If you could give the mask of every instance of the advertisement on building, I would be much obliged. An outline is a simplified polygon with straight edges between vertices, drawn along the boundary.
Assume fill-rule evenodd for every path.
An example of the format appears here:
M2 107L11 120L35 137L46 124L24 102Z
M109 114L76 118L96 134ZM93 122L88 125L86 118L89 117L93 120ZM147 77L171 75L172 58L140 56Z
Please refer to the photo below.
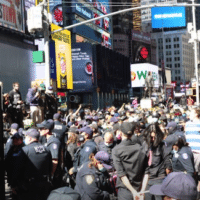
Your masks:
M12 29L22 32L24 32L24 13L23 4L24 4L23 0L0 0L0 26L3 26Z
M185 27L186 25L186 20L185 7L154 7L151 9L152 23L152 28L170 28L181 27Z
M144 87L145 83L145 79L148 75L148 72L151 72L154 79L154 87L159 87L159 81L158 70L158 66L147 63L143 63L141 64L132 64L131 67L131 87Z
M111 23L110 18L106 17L105 18L97 20L89 24L81 26L76 28L77 33L90 38L100 43L101 43L102 46L111 47L111 38L110 34L112 29L111 28ZM83 4L81 1L81 4L78 0L76 1L74 0L72 6L72 13L75 13L75 19L79 22L85 21L85 20L99 17L104 15L108 13L110 13L109 4L108 2L93 1L93 2ZM81 29L85 29L83 33L80 33ZM87 27L89 27L89 31Z
M72 69L71 50L71 32L67 30L65 30L52 34L52 40L56 41L55 42L56 61L57 87L59 89L73 89L73 78ZM51 24L51 31L57 30L62 28L54 24Z
M76 44L72 44L72 56L73 76L73 83L74 87L73 92L92 92L93 90L93 64L92 49L92 45L88 43L74 43Z

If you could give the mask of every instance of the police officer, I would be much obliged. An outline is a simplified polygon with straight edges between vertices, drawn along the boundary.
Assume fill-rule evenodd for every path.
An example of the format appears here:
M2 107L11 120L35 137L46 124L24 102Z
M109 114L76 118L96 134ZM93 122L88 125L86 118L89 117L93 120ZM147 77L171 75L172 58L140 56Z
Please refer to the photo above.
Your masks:
M92 162L87 162L82 165L77 174L75 191L79 192L82 200L110 200L109 193L111 189L109 182L109 178L107 170L111 169L113 167L109 165L110 158L109 160L109 154L103 151L99 151L94 157L93 153L90 157L90 161Z
M89 161L89 157L91 153L95 153L94 154L97 152L97 148L96 144L92 138L93 138L93 133L92 129L88 126L86 126L80 129L80 130L84 136L85 140L84 144L79 148L78 148L76 153L75 154L74 163L74 167L69 170L69 174L72 175L72 174L77 172L78 168L81 167L82 164Z
M39 132L35 129L31 128L26 132L25 143L27 145L22 148L21 157L21 163L20 177L22 178L22 182L18 186L17 191L16 189L18 196L19 194L19 199L24 200L30 199L31 200L43 200L47 198L50 192L50 185L49 180L51 172L51 165L52 167L51 159L51 155L47 148L43 145L38 143L39 136Z
M119 144L113 149L112 154L115 168L117 171L118 176L117 179L117 183L116 187L118 188L118 200L136 199L140 199L139 191L142 185L144 175L145 171L145 166L147 165L147 161L146 157L145 152L142 147L138 144L132 142L131 137L133 135L134 131L134 126L132 123L124 122L121 124L122 140L120 144ZM142 187L141 191L143 192L144 188Z
M173 148L172 155L173 153L172 162L172 168L174 172L185 172L189 174L193 177L194 177L194 171L195 173L194 166L194 159L193 154L191 149L186 142L184 135L180 134L179 135L175 135L177 136L177 141L176 139L174 146L173 144Z
M67 140L67 137L65 140L65 134L67 130L67 127L61 123L61 115L59 113L55 113L53 117L54 121L54 127L52 131L55 137L59 139L63 146L64 144Z
M6 156L13 144L12 136L16 133L18 132L19 125L16 123L12 123L14 124L11 124L10 136L7 141L5 147L4 152L5 158Z
M14 191L16 186L19 181L18 178L20 177L16 177L17 173L16 174L17 164L21 163L19 161L20 156L19 156L22 150L22 147L25 146L23 142L23 135L20 133L16 133L11 137L12 141L13 145L12 145L5 158L5 169L7 173L7 180L13 191ZM15 195L13 192L13 200Z
M61 166L61 143L58 138L54 137L53 133L52 132L54 125L54 124L53 120L49 119L50 120L44 121L40 124L37 124L37 126L40 130L40 134L41 136L45 136L47 141L45 145L47 147L51 154L52 158L52 171L51 173L52 181L54 188L56 188L60 187L61 181L61 173L62 175Z

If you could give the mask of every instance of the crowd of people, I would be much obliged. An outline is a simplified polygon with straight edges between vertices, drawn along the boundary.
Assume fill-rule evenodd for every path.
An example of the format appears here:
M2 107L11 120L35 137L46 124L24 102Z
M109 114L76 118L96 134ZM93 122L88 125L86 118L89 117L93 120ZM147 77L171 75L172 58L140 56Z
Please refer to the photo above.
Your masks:
M58 110L55 99L49 103L53 109L45 114L41 108L40 100L42 95L37 90L36 86L29 90L27 96L30 108L30 117L34 122L25 128L22 120L27 114L17 107L23 103L20 95L18 83L14 83L13 88L8 97L10 102L5 110L12 108L10 112L11 126L5 127L7 121L4 121L5 132L9 132L9 138L5 133L5 166L8 183L12 190L12 198L18 200L45 200L58 199L107 200L111 199L126 200L132 199L159 200L165 199L194 200L198 199L200 172L200 109L195 105L175 104L171 98L148 109L141 108L140 105L124 104L119 108L113 106L102 109L92 110L88 108L83 108L81 104L76 111L69 109L65 112Z

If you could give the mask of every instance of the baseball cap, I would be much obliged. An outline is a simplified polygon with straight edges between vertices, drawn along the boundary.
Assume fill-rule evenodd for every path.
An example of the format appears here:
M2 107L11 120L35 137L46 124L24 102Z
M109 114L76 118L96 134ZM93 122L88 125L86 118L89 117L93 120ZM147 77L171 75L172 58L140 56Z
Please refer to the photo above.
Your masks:
M172 121L173 122L169 122L165 128L167 129L171 129L169 128L174 129L177 127L177 123Z
M23 134L18 132L16 133L13 135L12 135L11 139L18 139L23 138Z
M39 128L45 128L51 130L54 128L54 124L53 120L48 120L46 121L46 120L41 123L42 124L37 124L35 125Z
M156 195L164 196L168 196L176 199L185 200L195 200L197 197L197 187L194 179L190 175L186 174L183 172L172 172L164 179L161 185L153 185L150 189L150 193Z
M27 136L31 136L30 137L38 139L40 135L40 134L36 129L32 128L31 128L29 129L25 132L26 137Z
M117 117L112 117L110 120L110 122L114 122L114 123L118 122L118 121Z
M128 135L132 135L134 133L134 129L135 127L133 123L125 122L123 122L121 126L121 130L124 134Z
M94 135L93 134L93 130L88 126L86 126L84 127L80 129L79 130L78 128L79 132L83 133L84 132L90 136Z
M11 129L15 129L18 130L19 126L17 123L13 123L12 125L11 123Z
M97 160L107 169L109 170L113 167L110 165L110 157L108 153L104 151L100 151L96 153L95 158Z
M65 199L70 200L81 200L81 197L79 193L75 191L71 188L67 187L63 187L56 189L52 191L51 191L50 195L49 195L47 200L67 200Z
M58 113L56 113L53 115L53 119L60 119L61 117L62 116Z

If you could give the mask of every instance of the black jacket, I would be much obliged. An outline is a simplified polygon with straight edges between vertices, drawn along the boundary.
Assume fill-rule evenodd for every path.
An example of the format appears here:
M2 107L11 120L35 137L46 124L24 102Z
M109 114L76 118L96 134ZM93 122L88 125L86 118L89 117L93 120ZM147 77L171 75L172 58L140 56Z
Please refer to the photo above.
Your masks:
M118 175L117 180L117 188L121 187L126 188L126 187L122 182L120 178L126 175L132 185L138 192L140 189L147 164L147 158L144 149L140 145L135 143L130 140L122 140L120 144L115 147L112 152L112 155L115 167Z

